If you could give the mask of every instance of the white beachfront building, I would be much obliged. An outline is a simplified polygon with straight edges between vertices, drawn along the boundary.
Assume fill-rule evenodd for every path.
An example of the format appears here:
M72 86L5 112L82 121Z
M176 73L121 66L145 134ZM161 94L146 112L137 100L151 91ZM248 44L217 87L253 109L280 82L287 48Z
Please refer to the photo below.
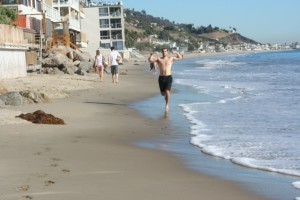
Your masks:
M16 11L17 15L17 20L13 22L18 28L10 28L9 26L1 25L0 50L1 63L0 68L0 78L12 78L25 76L27 75L26 70L30 67L38 67L38 60L41 60L43 43L48 37L51 37L51 28L51 22L60 20L59 11L54 8L52 0L0 0L0 6L8 7ZM38 49L39 54L37 54L36 49Z
M14 9L17 12L18 18L15 23L18 26L26 29L26 31L33 32L39 37L42 32L46 38L51 36L51 22L56 22L60 21L60 15L59 10L53 7L53 0L1 0L0 5Z
M94 54L96 49L110 49L111 46L114 46L116 50L121 51L125 50L125 34L124 19L123 6L122 1L118 1L106 3L102 1L100 3L88 2L84 2L84 7L85 19L82 20L82 28L86 33L88 44L84 51Z
M75 45L80 43L82 40L82 36L80 20L84 17L83 8L81 0L1 0L0 5L12 8L18 12L18 18L15 23L17 26L25 28L25 31L35 32L37 38L42 38L44 43L49 37L49 39L53 37L53 30L57 30L57 33L63 32L63 28L62 24L65 23L68 30L64 34L71 34L71 40Z
M26 75L26 67L35 67L41 63L36 60L41 60L42 54L42 50L50 47L55 43L55 34L65 34L66 38L71 38L72 45L73 49L78 47L76 45L84 44L84 35L81 31L80 19L84 18L83 7L81 4L80 0L0 0L0 5L14 9L17 13L17 20L13 23L23 31L23 35L19 30L14 31L19 34L15 34L8 27L6 33L2 27L2 34L6 34L10 33L10 35L5 36L3 41L0 41L1 47L0 46L1 55L4 60L3 63L9 67L2 65L1 68L9 69L2 71L3 77L17 77ZM13 48L7 45L8 41L13 41ZM13 53L17 59L9 59ZM22 71L22 75L15 73L15 71ZM21 41L17 45L14 41ZM18 56L14 53L19 51Z

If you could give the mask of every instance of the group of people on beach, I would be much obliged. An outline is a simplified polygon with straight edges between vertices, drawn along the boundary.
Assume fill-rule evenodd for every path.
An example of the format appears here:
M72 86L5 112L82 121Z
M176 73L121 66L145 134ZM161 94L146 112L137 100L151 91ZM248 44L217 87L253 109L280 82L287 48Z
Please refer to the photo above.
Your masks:
M108 66L111 68L112 80L113 83L118 83L118 79L119 71L118 67L121 62L122 62L122 58L119 52L114 49L114 47L111 47L111 51L109 55L108 56L108 63L105 58L100 52L100 50L96 50L95 62L94 66L96 70L96 72L98 72L100 77L100 81L102 82L104 78L104 70L107 74L108 73L105 68Z
M157 56L159 52L151 53L148 59L152 71L159 69L160 74L158 80L161 95L165 97L165 111L168 112L169 110L169 106L171 93L171 89L173 80L172 73L172 66L174 61L181 60L182 56L176 51L174 56L169 56L168 48L163 48L161 52L162 56L161 57ZM120 62L122 58L119 52L115 51L113 46L111 47L111 51L108 57L108 66L111 67L112 81L114 83L118 83L118 67ZM95 60L95 69L99 72L100 80L103 81L104 66L106 61L103 55L101 55L99 50L97 50Z

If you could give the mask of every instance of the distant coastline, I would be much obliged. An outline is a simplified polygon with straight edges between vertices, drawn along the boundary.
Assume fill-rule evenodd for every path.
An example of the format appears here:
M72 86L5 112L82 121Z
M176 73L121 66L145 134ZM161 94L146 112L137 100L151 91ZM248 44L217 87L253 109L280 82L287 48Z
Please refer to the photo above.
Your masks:
M269 50L251 51L241 51L243 50L236 51L232 51L214 52L207 52L209 53L203 52L185 52L183 53L183 57L184 59L187 58L204 57L213 56L233 55L246 54L265 53L272 52L291 51L298 50L296 49L280 49L278 50ZM148 58L148 56L153 52L147 51L141 51L143 52L139 52L146 58ZM170 56L172 53L171 51ZM134 58L131 59L134 60Z

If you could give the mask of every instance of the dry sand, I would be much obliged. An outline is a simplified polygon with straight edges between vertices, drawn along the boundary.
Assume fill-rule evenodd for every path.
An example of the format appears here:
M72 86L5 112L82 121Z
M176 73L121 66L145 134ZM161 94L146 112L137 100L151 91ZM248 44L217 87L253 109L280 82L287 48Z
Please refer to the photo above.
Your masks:
M112 84L110 75L105 75L105 80L101 83L97 74L92 74L86 77L72 76L65 76L33 75L23 78L0 81L9 91L27 89L39 90L51 97L70 97L64 98L56 98L53 103L29 105L0 110L2 123L0 134L0 177L0 199L7 200L32 199L53 200L122 200L175 200L192 199L227 200L258 200L262 198L233 183L190 171L185 168L184 163L169 153L140 148L131 144L135 141L144 140L165 133L169 125L165 119L158 121L143 117L126 105L130 103L145 99L158 94L157 78L150 73L148 63L124 63L121 69L128 75L120 75L118 84ZM39 109L52 114L65 120L66 125L39 125L26 122L22 123L15 123L14 114L32 112ZM14 113L9 115L3 113Z

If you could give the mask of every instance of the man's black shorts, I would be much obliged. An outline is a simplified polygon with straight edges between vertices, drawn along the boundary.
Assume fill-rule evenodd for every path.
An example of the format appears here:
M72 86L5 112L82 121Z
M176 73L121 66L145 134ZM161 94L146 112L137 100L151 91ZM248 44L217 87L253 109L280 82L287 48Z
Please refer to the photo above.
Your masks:
M158 82L159 82L160 91L163 92L165 92L167 90L171 91L172 83L173 79L171 75L167 76L159 76Z

